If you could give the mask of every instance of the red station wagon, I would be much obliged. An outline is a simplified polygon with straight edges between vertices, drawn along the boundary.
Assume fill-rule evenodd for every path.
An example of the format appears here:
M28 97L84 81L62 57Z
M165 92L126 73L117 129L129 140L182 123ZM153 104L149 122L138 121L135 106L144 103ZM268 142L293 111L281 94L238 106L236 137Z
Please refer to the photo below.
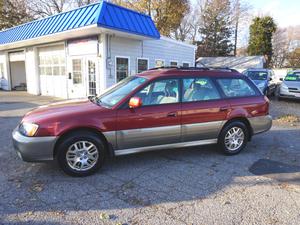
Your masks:
M33 162L47 161L56 159L63 170L68 174L74 176L86 176L95 172L102 166L105 156L117 156L147 151L212 144L218 144L220 149L229 156L239 153L246 145L253 135L270 130L273 121L269 113L269 101L247 77L234 70L226 69L191 68L160 68L147 71L137 75L126 78L100 96L82 100L73 100L42 106L26 114L17 128L13 131L13 143L18 154L24 161Z

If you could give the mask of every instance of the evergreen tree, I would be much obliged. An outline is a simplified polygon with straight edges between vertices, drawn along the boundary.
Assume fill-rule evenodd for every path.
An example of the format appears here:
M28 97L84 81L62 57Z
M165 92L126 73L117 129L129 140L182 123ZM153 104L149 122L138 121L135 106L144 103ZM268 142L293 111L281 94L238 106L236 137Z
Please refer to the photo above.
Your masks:
M264 17L257 17L253 19L253 22L250 27L250 36L249 40L248 51L247 49L249 55L261 55L265 56L267 62L267 66L269 66L273 53L272 42L273 34L277 31L277 27L272 17L268 16Z
M212 57L217 56L227 56L231 54L233 50L232 37L233 31L231 17L230 15L231 11L231 5L229 0L207 0L202 10L202 14L201 18L202 24L199 30L201 36L201 40L198 44L197 56L208 56Z

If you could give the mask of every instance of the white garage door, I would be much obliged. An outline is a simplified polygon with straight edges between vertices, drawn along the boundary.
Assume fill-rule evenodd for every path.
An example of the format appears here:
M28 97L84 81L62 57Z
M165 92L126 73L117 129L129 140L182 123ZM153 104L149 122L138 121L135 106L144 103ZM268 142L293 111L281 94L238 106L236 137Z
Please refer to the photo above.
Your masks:
M67 98L67 83L66 68L65 51L63 45L58 45L60 46L55 46L39 48L39 68L40 82L41 94L44 95L59 97L63 98Z

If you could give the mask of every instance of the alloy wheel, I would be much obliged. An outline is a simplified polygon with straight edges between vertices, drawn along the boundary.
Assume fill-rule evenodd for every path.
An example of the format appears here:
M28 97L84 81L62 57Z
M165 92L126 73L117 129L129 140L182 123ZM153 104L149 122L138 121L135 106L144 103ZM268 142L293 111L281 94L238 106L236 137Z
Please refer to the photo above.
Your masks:
M70 146L66 154L66 159L69 167L77 171L85 171L89 170L94 167L97 162L99 157L99 153L97 147L92 143L88 141L78 141Z
M225 136L225 144L226 148L230 151L235 151L239 149L243 144L244 143L245 135L243 129L239 127L231 127L233 128L229 129Z

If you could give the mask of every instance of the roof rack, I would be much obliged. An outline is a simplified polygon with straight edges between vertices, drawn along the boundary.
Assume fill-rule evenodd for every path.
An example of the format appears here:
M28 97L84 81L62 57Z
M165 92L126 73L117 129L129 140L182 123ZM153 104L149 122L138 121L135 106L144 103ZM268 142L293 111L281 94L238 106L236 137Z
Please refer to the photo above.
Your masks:
M182 66L178 67L166 66L162 66L164 67L150 68L152 69L148 69L153 71L154 70L165 69L169 69L186 70L192 70L205 71L214 70L218 70L226 72L238 72L237 70L229 68L230 67L184 67Z

